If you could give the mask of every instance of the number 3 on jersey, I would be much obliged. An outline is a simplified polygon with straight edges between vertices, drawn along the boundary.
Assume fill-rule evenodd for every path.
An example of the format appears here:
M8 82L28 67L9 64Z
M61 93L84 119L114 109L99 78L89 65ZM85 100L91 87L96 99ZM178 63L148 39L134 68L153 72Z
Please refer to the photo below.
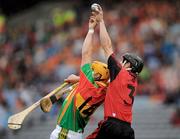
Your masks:
M124 103L129 105L133 104L134 100L135 87L130 84L128 84L127 87L130 91L129 96L130 97L132 101L131 102L133 103L130 104L126 101L124 99Z

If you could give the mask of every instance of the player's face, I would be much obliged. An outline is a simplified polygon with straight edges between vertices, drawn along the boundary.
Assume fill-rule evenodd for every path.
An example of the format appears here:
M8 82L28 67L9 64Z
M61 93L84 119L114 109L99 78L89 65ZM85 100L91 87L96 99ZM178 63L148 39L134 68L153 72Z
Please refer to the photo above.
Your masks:
M109 81L107 80L101 80L101 77L102 75L98 73L94 74L93 72L93 77L95 81L100 81L106 83Z
M101 76L99 73L93 73L93 77L95 81L96 81L100 80Z

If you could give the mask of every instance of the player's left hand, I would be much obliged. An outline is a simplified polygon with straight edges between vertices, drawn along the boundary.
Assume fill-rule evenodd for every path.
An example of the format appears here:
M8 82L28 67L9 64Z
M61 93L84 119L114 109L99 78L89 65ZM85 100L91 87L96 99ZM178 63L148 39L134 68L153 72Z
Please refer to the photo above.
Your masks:
M94 29L96 27L97 23L95 16L92 15L89 20L89 29Z

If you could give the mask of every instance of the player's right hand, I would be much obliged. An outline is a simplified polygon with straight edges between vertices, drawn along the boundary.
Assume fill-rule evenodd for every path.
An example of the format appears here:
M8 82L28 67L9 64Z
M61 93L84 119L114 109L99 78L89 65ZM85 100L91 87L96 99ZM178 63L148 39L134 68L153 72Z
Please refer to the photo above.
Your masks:
M99 22L103 21L103 12L102 8L98 3L97 5L98 9L97 7L98 10L92 10L92 15L95 16L97 22Z

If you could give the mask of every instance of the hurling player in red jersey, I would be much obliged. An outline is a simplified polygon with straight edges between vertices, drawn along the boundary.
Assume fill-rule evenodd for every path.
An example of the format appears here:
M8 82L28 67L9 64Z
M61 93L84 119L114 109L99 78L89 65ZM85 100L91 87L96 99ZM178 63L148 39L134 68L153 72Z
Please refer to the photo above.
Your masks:
M143 63L142 59L138 56L134 54L128 53L122 56L122 60L121 62L115 58L112 47L111 40L107 32L103 18L103 13L102 9L99 4L98 7L98 11L93 11L93 15L95 15L96 19L99 23L100 27L100 40L102 48L103 48L108 61L107 61L110 74L110 81L105 99L104 112L104 121L103 121L99 124L99 128L95 130L95 132L86 138L89 139L95 138L98 139L133 139L135 138L134 134L134 130L131 128L132 118L132 110L134 99L135 93L136 95L137 85L137 77L138 75L141 71L143 67Z

